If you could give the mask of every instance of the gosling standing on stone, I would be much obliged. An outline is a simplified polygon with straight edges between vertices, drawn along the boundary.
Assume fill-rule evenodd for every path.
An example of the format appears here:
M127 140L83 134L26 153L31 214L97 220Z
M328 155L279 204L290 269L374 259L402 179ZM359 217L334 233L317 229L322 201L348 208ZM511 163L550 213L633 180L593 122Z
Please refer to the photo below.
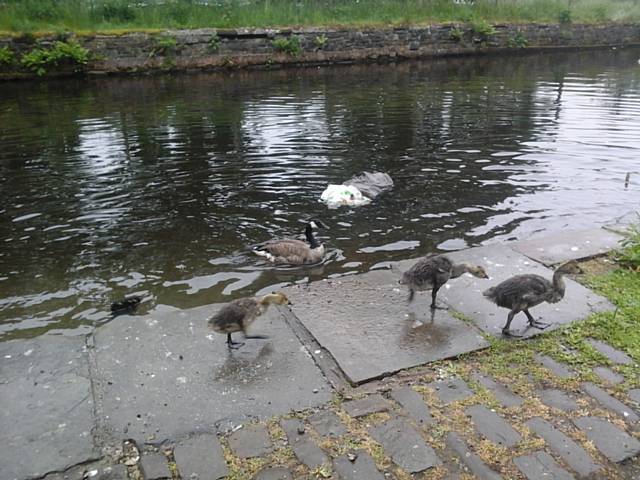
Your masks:
M436 306L436 299L438 291L449 279L456 278L467 272L478 278L489 278L483 267L479 266L474 266L467 263L455 263L445 255L431 254L421 259L408 270L404 272L399 283L408 286L409 290L408 302L412 302L416 291L432 290L432 298L431 309L441 308Z
M251 336L247 335L247 329L256 319L259 316L266 312L270 304L280 304L278 305L290 304L288 299L283 293L272 293L259 298L242 298L232 301L221 308L221 310L208 320L209 327L214 331L218 333L227 334L227 344L229 348L238 348L244 344L241 342L234 342L231 337L231 333L242 331L245 339L264 339L268 336L256 335Z
M530 326L540 329L546 329L550 324L538 321L533 318L528 309L544 302L557 303L565 296L565 284L562 277L566 274L583 273L576 261L569 261L559 266L554 272L552 282L536 274L526 274L514 276L483 292L484 296L500 307L511 309L508 315L506 323L502 330L503 335L516 337L523 336L509 331L515 313L524 312L528 319Z

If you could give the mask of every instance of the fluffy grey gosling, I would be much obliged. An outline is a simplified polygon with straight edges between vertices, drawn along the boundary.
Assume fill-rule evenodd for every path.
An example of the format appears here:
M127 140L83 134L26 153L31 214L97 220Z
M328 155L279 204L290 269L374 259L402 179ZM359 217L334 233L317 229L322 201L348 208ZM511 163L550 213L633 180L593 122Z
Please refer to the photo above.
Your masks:
M238 348L245 343L239 342L234 342L231 337L232 332L243 332L245 339L263 339L268 337L260 335L248 336L247 331L248 327L261 315L266 312L270 304L277 304L279 305L290 304L288 299L283 293L273 293L257 298L241 298L233 301L225 305L221 310L208 320L208 324L211 330L223 334L227 334L227 344L229 348Z

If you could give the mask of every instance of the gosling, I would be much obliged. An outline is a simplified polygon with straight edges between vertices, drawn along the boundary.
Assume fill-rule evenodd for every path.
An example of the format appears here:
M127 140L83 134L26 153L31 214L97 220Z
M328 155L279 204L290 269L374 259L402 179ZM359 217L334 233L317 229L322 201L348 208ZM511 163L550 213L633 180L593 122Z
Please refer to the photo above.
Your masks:
M409 290L408 302L412 302L416 291L422 291L431 289L432 295L432 301L430 308L433 310L443 307L437 307L436 299L439 289L451 279L456 278L467 272L476 277L485 279L489 278L486 272L482 266L476 266L465 263L455 263L445 255L431 254L421 259L408 270L404 272L399 283L408 286Z
M239 342L233 342L231 335L234 332L243 332L245 339L265 339L269 337L258 335L247 335L247 329L259 316L266 312L270 304L276 304L281 305L290 304L288 299L283 293L272 293L259 298L241 298L233 301L225 305L222 309L207 321L210 329L218 333L227 334L227 346L231 349L237 349L245 343Z
M563 299L565 292L565 284L563 280L563 275L583 273L576 261L570 261L560 265L555 271L551 282L537 274L526 274L514 276L487 290L482 294L488 299L500 307L510 309L506 323L502 330L504 336L520 337L523 335L510 332L510 325L516 313L524 312L528 319L530 326L539 329L546 329L550 324L535 320L528 309L544 302L556 303Z

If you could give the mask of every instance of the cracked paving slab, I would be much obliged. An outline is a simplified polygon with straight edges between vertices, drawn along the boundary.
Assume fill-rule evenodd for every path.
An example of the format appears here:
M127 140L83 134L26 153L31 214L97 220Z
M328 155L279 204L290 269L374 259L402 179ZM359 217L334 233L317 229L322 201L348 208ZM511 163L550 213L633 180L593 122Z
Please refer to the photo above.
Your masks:
M487 343L475 328L453 317L447 312L439 310L431 318L429 306L430 300L424 296L411 304L407 304L407 292L397 282L397 275L389 270L381 270L324 281L315 282L303 287L291 287L284 290L293 303L292 309L294 313L322 346L328 350L352 383L358 384L396 372L400 370L451 357L486 347Z
M24 479L41 477L50 472L66 470L74 465L100 458L93 444L94 410L88 370L88 361L84 336L69 337L54 335L44 335L34 339L12 341L0 343L0 445L0 462L3 480Z
M209 331L206 324L208 318L219 309L221 305L210 305L187 310L163 307L145 316L119 317L95 331L96 385L102 426L113 436L151 443L178 438L189 434L215 431L245 422L250 419L263 418L322 405L330 399L331 388L309 354L289 327L280 311L273 307L255 322L250 333L268 335L268 340L248 340L240 349L230 351L225 344L226 337Z
M497 244L458 251L446 254L455 262L465 262L484 266L491 279L480 279L467 274L449 281L438 293L438 299L465 315L484 331L492 335L501 336L501 330L506 322L508 310L497 306L483 296L482 292L515 275L530 273L537 274L551 280L553 271L504 245ZM511 329L529 337L551 330L560 325L583 319L595 312L613 310L613 305L606 299L596 294L569 278L565 277L566 293L563 300L555 304L544 303L531 309L534 318L553 323L547 330L540 330L533 328L524 328L528 325L525 315L521 313L515 316ZM400 269L404 271L417 261L415 260L398 262ZM420 292L418 296L429 297L428 292Z

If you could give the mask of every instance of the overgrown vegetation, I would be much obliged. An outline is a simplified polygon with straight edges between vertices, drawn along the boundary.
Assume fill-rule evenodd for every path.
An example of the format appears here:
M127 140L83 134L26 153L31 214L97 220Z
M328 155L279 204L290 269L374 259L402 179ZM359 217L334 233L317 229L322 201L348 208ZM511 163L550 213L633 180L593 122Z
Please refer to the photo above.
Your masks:
M480 36L485 39L490 37L496 33L495 29L490 23L483 19L479 19L481 20L476 20L471 23L471 27L474 32Z
M629 227L626 233L625 238L622 243L622 248L613 254L619 263L628 268L637 272L640 272L640 223Z
M328 41L328 38L323 33L322 35L316 36L314 39L314 43L317 49L323 49L326 45Z
M218 51L220 44L220 38L217 34L213 34L208 43L208 51L212 53L214 53Z
M274 39L272 42L272 46L273 46L275 50L294 56L296 56L302 52L302 49L300 43L299 38L295 36L285 38L283 37Z
M450 32L450 38L455 41L459 42L463 39L464 35L464 30L460 29L461 28L454 27Z
M553 23L619 21L640 21L640 3L634 0L573 0L569 12L566 2L547 0L509 0L502 2L491 0L477 0L473 2L454 2L450 0L367 0L353 1L331 0L251 0L245 1L227 0L211 1L177 0L134 2L127 0L5 0L0 3L0 30L9 32L72 31L100 31L207 27L220 28L297 26L304 25L350 25L359 26L400 25L437 22L472 22L482 20L490 23L505 22L548 22Z
M12 50L8 47L0 47L0 68L11 66L15 61L15 55Z
M516 35L508 39L507 44L508 47L513 48L524 48L528 46L528 41L526 37L520 32L517 32Z
M76 42L70 39L69 41L56 41L51 48L45 48L37 47L22 56L20 60L21 65L28 70L40 76L44 75L53 69L65 66L70 66L76 71L80 71L89 62L89 51Z
M177 46L177 42L176 38L170 35L163 35L156 40L156 44L153 50L153 55L161 55L165 56L174 54Z

